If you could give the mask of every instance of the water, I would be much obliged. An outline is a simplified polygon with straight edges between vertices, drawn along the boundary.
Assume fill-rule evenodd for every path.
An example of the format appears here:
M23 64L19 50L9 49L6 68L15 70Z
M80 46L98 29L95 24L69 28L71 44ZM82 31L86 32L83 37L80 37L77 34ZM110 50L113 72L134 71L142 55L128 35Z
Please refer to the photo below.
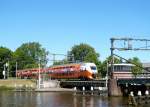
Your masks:
M85 95L87 96L79 95L73 95L73 93L69 93L55 92L44 92L40 93L34 92L0 92L0 107L129 107L129 105L127 105L128 102L127 98L119 97L111 97L111 98L104 96L95 96ZM145 106L150 107L147 105L141 105L138 107L147 107Z

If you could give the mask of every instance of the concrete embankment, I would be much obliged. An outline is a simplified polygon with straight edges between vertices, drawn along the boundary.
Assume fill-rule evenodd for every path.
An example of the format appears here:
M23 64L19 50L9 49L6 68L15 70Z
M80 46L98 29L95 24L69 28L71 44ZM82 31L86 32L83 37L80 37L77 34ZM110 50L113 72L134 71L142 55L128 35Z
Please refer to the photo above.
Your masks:
M6 80L0 80L0 91L9 91L7 90L14 91L28 91L43 92L70 92L74 90L72 89L60 88L59 83L58 81L54 80L46 81L42 82L40 87L42 88L37 88L37 82L36 80L24 79L8 79Z
M27 89L30 88L35 89L36 87L36 81L34 80L18 79L9 79L5 80L0 80L0 90L8 90L21 89L19 90L23 89Z

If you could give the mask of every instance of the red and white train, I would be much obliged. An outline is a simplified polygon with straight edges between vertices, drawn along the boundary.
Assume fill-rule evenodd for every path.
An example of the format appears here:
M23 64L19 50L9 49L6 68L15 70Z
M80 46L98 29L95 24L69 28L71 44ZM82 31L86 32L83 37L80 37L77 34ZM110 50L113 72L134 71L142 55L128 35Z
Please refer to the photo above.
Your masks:
M96 65L93 63L71 63L73 64L68 64L60 65L52 66L48 68L41 69L39 70L38 68L32 69L18 70L17 72L17 76L23 78L38 78L39 71L41 75L44 74L51 78L56 79L94 79L98 72L97 69Z

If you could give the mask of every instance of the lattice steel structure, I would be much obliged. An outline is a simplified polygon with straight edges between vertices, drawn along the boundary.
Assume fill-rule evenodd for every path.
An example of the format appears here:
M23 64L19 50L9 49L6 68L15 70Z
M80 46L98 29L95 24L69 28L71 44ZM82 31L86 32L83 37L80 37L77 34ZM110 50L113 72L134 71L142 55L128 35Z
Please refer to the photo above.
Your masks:
M115 67L113 67L114 61L114 57L115 53L114 55L114 50L123 51L129 51L127 50L137 51L141 50L146 51L150 51L150 39L140 39L126 38L112 38L110 39L111 43L111 49L110 47L112 60L111 63L111 72L115 71L114 70L113 68ZM118 44L116 47L115 43L117 42L120 42L122 45L121 44L119 48ZM144 46L140 47L136 47L140 45L139 44L140 43ZM137 44L135 43L139 43Z

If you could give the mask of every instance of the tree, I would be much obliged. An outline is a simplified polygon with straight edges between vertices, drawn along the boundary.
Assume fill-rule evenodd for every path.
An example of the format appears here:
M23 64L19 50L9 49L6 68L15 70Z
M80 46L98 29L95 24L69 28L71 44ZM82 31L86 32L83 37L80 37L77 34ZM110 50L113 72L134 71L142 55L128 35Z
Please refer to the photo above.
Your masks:
M97 53L96 52L94 48L87 44L82 43L78 45L74 45L71 50L72 51L68 51L67 54L67 60L65 59L61 60L63 61L58 61L53 64L54 65L59 65L69 63L74 61L75 62L92 62L96 64L99 69L98 65L99 66L100 65L100 61L98 60L99 54Z
M102 77L105 77L107 72L107 64L111 64L112 58L110 55L109 57L105 58L107 59L103 61L100 68L101 73ZM114 57L114 63L121 63L121 60L116 57Z
M138 58L136 57L131 58L133 59L129 59L129 62L133 64L134 66L133 65L131 72L132 70L132 72L135 77L139 74L142 73L142 64Z
M71 50L69 54L70 55L74 56L72 57L74 58L70 58L72 59L68 61L69 62L73 61L71 60L73 59L75 62L91 62L96 64L99 74L100 72L100 67L101 63L98 58L99 58L99 54L96 52L94 48L87 44L83 43L82 43L78 45L74 45Z
M12 58L12 54L13 52L9 49L5 47L0 47L0 78L3 78L3 73L2 73L4 69L4 66L8 71L8 66L11 65L9 64L10 62ZM6 67L6 63L8 64L10 65L7 66Z
M19 48L18 47L14 53L14 57L15 61L19 62L18 65L18 69L33 68L38 67L39 62L40 60L41 67L42 67L46 66L48 59L47 57L48 53L45 48L42 48L41 44L40 44L37 42L28 42L30 43L26 43L22 44Z
M74 56L74 60L76 61L85 62L91 62L96 63L100 60L98 60L99 54L97 53L96 52L94 48L87 44L82 43L78 45L74 45L71 50L71 54Z

